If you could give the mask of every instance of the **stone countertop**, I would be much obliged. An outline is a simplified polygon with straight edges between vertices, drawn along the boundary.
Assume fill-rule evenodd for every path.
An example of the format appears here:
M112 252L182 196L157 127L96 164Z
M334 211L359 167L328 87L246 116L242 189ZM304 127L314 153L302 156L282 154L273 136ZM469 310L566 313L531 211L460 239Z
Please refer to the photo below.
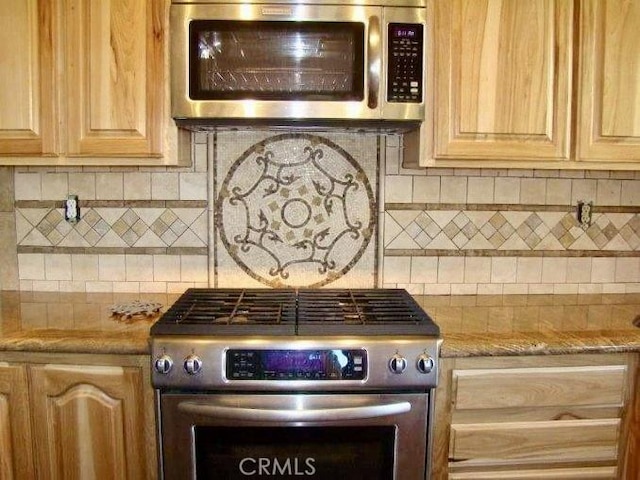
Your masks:
M640 352L640 327L635 326L633 322L640 322L640 294L604 294L600 295L539 295L471 296L426 296L416 297L417 301L432 317L440 327L444 341L441 350L441 357L501 356L518 355L544 355L578 353L603 353Z
M18 351L62 353L149 354L148 336L150 327L162 312L177 299L179 295L155 294L122 294L1 291L0 296L0 351ZM128 318L118 315L112 315L112 307L137 301L162 304L161 311L150 316L138 315Z
M640 329L632 324L640 315L640 294L613 295L527 295L489 296L420 296L415 298L440 326L443 338L442 357L453 357L600 352L640 352ZM148 337L149 329L159 314L129 318L112 315L111 307L136 301L160 303L163 307L160 314L178 298L179 294L123 294L26 292L0 291L0 351L130 354L147 354L149 350Z

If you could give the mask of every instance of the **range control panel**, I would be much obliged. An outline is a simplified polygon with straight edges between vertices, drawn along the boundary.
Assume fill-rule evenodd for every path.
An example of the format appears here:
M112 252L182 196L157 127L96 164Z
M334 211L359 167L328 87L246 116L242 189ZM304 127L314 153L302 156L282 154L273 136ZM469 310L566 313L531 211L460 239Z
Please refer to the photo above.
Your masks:
M231 349L226 351L226 380L362 380L366 379L367 365L367 352L363 349L319 349L297 350L269 349Z
M398 103L421 103L423 99L423 65L424 43L423 24L389 23L388 28L388 63L387 86L387 101Z

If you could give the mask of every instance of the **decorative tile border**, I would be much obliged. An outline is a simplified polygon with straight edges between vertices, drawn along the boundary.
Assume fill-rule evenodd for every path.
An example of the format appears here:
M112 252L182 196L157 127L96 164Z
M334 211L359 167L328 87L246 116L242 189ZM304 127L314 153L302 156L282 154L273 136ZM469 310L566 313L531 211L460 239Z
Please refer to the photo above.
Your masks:
M206 251L208 243L208 228L207 205L204 201L183 202L179 201L168 202L160 201L151 202L87 201L81 204L81 219L75 225L65 221L63 208L57 202L16 202L15 214L18 252L23 253L38 251L65 253L118 253L133 251L151 253L178 251L199 254Z
M488 255L501 255L501 251L512 254L545 254L549 252L575 253L594 256L601 252L612 256L618 253L640 253L640 214L623 209L594 213L591 225L584 229L578 223L574 214L566 212L566 207L562 210L529 208L504 210L482 206L478 208L440 209L423 210L396 204L386 206L384 238L385 254L402 254L415 255L422 251L437 255L457 254L463 255L473 252L483 252Z

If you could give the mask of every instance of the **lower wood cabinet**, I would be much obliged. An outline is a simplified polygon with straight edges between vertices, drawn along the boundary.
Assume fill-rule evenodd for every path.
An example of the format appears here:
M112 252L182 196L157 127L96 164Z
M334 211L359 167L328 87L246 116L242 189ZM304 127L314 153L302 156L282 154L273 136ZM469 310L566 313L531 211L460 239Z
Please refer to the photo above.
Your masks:
M19 354L11 356L9 361L0 362L0 479L45 479L50 480L133 479L152 479L156 477L156 456L153 399L148 370L148 358L143 356L67 355ZM5 360L5 355L0 353L0 359Z
M440 384L437 393L434 472L435 479L637 479L638 472L627 458L631 454L636 427L633 413L638 355L630 354L458 358L442 360Z

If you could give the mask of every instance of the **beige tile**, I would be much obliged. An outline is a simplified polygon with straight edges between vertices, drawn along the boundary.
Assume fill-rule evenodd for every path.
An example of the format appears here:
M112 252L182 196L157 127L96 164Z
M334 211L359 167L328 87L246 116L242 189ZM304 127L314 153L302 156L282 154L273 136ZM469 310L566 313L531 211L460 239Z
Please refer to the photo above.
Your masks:
M67 198L68 192L68 173L44 173L41 178L42 188L42 199L47 200L52 200L61 201Z
M2 252L2 268L0 268L0 289L9 290L15 290L19 288L19 277L18 260L16 246L16 230L15 217L12 212L0 212L0 250Z
M83 255L80 254L72 256L72 275L73 281L95 281L99 280L98 255L93 254Z
M520 202L523 204L527 204L538 205L542 204L546 194L546 180L539 178L523 178L520 182L521 191L520 192Z
M111 282L97 281L89 281L85 283L85 288L86 292L91 293L109 293L113 292L113 285Z
M444 176L441 177L440 200L441 203L465 203L467 198L467 177Z
M517 260L517 271L516 280L518 283L531 284L541 283L542 274L542 258L538 257L519 257Z
M413 202L420 203L437 203L440 199L440 177L420 176L415 176L413 179Z
M424 284L424 295L451 295L451 288L450 284Z
M517 258L513 257L492 257L491 279L491 283L516 283L517 263Z
M207 192L207 177L205 173L181 173L179 181L180 189L180 200L207 200L208 197Z
M76 195L79 197L80 203L83 200L96 200L96 181L94 173L69 173L69 194Z
M126 280L126 270L125 255L118 254L112 255L107 255L101 254L98 259L99 279L100 281L117 282L122 282Z
M566 283L567 267L567 258L557 257L543 257L542 262L542 283Z
M154 200L178 200L180 197L179 181L180 177L178 173L166 173L151 173L151 198Z
M385 177L384 192L384 203L412 203L412 198L413 176L394 175Z
M593 179L581 179L579 180L573 180L572 183L571 204L574 205L579 201L588 202L595 202L597 194L597 181Z
M494 199L494 178L490 177L469 177L468 180L467 199L467 203L473 203L486 204L493 203Z
M516 204L520 203L520 184L521 180L519 178L501 177L495 178L495 189L494 198L496 203L501 204Z
M464 282L467 283L477 284L482 283L489 283L491 276L491 257L465 257L464 262Z
M181 277L181 257L178 255L154 255L153 260L154 282L173 282L180 281Z
M183 282L208 282L208 260L207 256L191 255L182 255L180 258L180 280Z
M613 283L615 278L615 269L616 263L615 258L599 257L592 258L591 283L597 284L606 283Z
M410 281L413 283L420 283L425 284L438 282L438 257L411 257L411 264Z
M20 280L45 280L45 278L44 254L18 254L18 263Z
M128 200L146 200L151 199L151 173L147 172L136 172L124 176L124 198Z
M477 293L479 295L502 295L503 291L503 284L499 283L496 284L492 283L486 284L478 284Z
M123 190L123 173L95 173L96 197L97 200L120 200L124 199ZM133 174L127 173L128 176Z
M545 204L550 205L568 205L571 200L571 190L572 182L568 179L547 179L547 183L545 200Z
M411 283L411 257L384 257L383 264L383 283Z
M621 197L621 180L602 179L598 179L597 184L596 205L609 206L620 205Z
M477 295L477 284L470 284L466 283L464 284L450 284L451 290L451 295Z
M632 283L640 282L640 257L630 257L632 258L616 257L615 274L615 282Z
M445 284L460 283L464 283L464 274L465 270L464 257L440 257L438 261L438 283Z
M636 180L623 180L621 183L621 205L628 206L640 206L640 181Z
M0 166L0 212L9 212L13 211L14 207L15 194L14 189L14 169L11 167Z
M15 175L15 200L42 200L41 183L41 176L39 173L27 172L23 173L18 171Z
M45 278L48 280L55 280L72 281L72 270L71 255L67 254L52 254L45 256Z
M140 282L140 293L166 293L167 289L167 286L165 282Z
M579 257L573 258L567 258L567 274L566 281L570 283L587 283L591 281L592 261L591 257Z
M126 275L126 280L131 281L146 282L153 281L153 255L125 255Z

